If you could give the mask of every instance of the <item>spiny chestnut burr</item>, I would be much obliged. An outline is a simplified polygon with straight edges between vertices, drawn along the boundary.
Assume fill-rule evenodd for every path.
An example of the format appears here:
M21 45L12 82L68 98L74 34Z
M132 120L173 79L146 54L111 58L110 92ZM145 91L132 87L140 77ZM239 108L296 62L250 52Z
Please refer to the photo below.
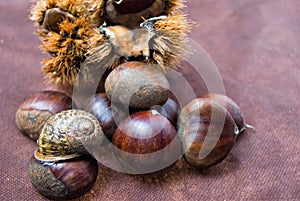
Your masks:
M228 155L234 144L236 135L238 134L238 128L230 114L224 107L209 99L199 98L192 101L183 108L180 115L179 126L179 133L183 140L183 145L185 153L183 157L188 164L199 169L204 169L219 163Z
M99 93L89 99L84 110L94 115L98 120L101 125L102 130L104 134L108 139L110 142L112 139L112 137L114 133L117 128L117 126L114 119L111 107L111 103L109 99L107 97L105 93Z
M15 119L18 129L24 134L34 140L38 139L39 136L45 122L53 115L62 111L72 109L72 99L68 96L63 93L54 91L41 91L43 92L38 92L31 95L27 97L19 107L16 113L16 119Z
M237 125L241 134L246 128L253 129L255 128L250 125L246 124L245 119L244 121L244 116L238 105L230 98L227 96L220 94L208 94L202 97L204 98L208 98L216 102L224 107L225 107L232 117Z
M96 160L89 156L83 156L71 160L61 161L53 163L46 163L38 160L32 157L29 163L29 177L32 184L37 190L40 193L44 196L50 199L58 200L65 199L72 199L77 198L83 195L89 191L93 186L97 178L98 172L98 164Z
M108 97L113 103L125 105L125 106L138 109L149 109L155 105L163 105L167 101L169 94L169 83L167 79L161 70L155 65L147 64L140 62L127 62L120 65L113 70L109 75L106 80L105 85L105 89Z
M168 167L176 162L181 155L182 151L180 138L178 137L175 129L169 121L155 110L148 111L143 111L132 114L132 115L124 120L119 126L113 137L112 143L121 150L118 156L122 162L135 171L136 174L143 174L155 172Z

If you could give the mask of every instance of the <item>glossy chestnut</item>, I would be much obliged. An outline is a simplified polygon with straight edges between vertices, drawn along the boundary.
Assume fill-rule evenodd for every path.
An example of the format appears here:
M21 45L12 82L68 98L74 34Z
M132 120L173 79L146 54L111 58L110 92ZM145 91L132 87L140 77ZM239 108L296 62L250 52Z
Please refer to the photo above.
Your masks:
M177 128L177 122L180 109L180 107L178 101L175 96L170 95L170 96L167 100L162 106L158 105L155 105L151 107L151 110L155 110L165 117L172 123L175 128ZM142 110L131 108L129 109L130 113L131 114Z
M118 156L123 163L135 170L137 174L144 174L158 171L167 167L176 162L182 153L181 142L172 124L164 117L155 110L148 111L143 111L132 114L132 115L124 120L119 126L113 137L112 143L121 150Z
M183 145L185 152L183 156L186 162L191 166L202 169L218 164L228 155L234 144L236 135L238 134L238 128L230 114L224 107L209 99L199 98L192 101L183 108L180 115L179 126L179 133L183 140Z
M131 28L138 28L140 23L143 21L143 18L147 19L149 18L158 16L162 15L164 11L167 6L167 2L162 0L107 0L105 7L105 18L106 16L108 22L114 24L118 24Z
M146 9L152 5L155 0L119 0L113 2L114 7L118 13L122 14L137 13L142 11Z
M105 93L105 82L108 76L112 70L113 69L107 68L103 73L103 75L101 77L96 90L96 93Z
M42 91L33 94L27 97L19 107L16 112L15 122L20 132L24 134L34 140L37 140L44 125L47 120L53 115L62 111L72 109L72 100L70 97L63 93L55 91Z
M110 101L107 97L105 93L99 93L87 100L87 104L84 110L94 115L98 120L101 125L102 131L109 141L111 141L114 133L117 128L113 115Z
M44 17L42 24L43 28L49 31L53 31L57 33L61 32L60 31L60 29L59 24L66 19L67 19L70 21L74 21L75 19L75 17L69 13L62 10L58 8L53 8L49 9L45 12Z
M88 192L93 186L97 178L98 172L98 164L96 160L89 156L82 156L82 157L70 160L57 162L53 163L47 163L39 161L32 157L29 163L29 177L32 184L36 189L40 193L47 198L57 200L78 198Z
M247 128L254 129L251 125L246 124L245 119L244 121L244 116L241 110L237 104L230 98L229 97L222 94L208 94L202 97L204 98L208 98L212 100L213 100L227 109L227 110L231 115L238 127L240 131L240 133L247 129Z

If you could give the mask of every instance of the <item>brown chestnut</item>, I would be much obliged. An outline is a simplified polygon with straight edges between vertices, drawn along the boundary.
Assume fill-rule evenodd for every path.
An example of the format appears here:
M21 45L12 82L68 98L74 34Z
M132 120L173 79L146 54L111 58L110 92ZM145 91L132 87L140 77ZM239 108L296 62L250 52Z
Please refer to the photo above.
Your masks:
M140 12L151 6L155 0L115 0L113 3L114 8L115 8L118 13L123 14L135 13Z
M155 110L165 117L172 123L175 128L177 127L177 123L179 111L179 106L180 108L178 101L175 97L176 96L170 96L167 100L162 106L158 105L153 106L152 105L151 110ZM139 110L132 108L129 109L130 113L131 114L132 114L139 111Z
M160 71L156 65L147 64L140 62L127 62L120 65L111 72L107 78L105 84L105 88L108 98L114 103L118 104L122 104L128 107L139 109L149 109L155 105L163 105L167 101L169 94L168 87L169 89L169 83L163 72Z
M229 153L234 144L236 135L238 134L238 128L230 114L224 107L209 99L199 98L187 104L182 110L179 121L179 133L183 140L184 148L185 152L183 156L186 162L191 166L202 169L212 166L222 161Z
M99 93L89 99L86 106L84 110L94 115L98 120L101 125L102 130L104 134L108 139L110 142L114 133L117 128L117 126L114 120L113 113L112 115L111 103L109 99L107 97L105 93Z
M146 19L153 17L159 16L163 14L164 10L167 6L166 7L166 2L162 0L107 0L105 8L106 17L108 20L108 22L115 24L119 24L123 26L131 28L135 28L139 27L139 25L143 20L142 16Z
M112 70L113 69L107 68L103 73L103 75L102 75L97 87L96 92L99 93L105 93L105 82L108 76Z
M174 99L170 97L169 97L167 101L161 106L156 105L151 108L157 111L165 117L176 127L177 127L177 123L179 110L179 103Z
M237 125L241 134L246 128L254 129L255 128L250 125L246 124L245 119L244 121L244 116L239 107L232 99L227 96L220 94L208 94L202 97L205 98L209 98L226 108L234 120Z
M49 9L45 12L44 17L42 24L43 28L50 31L53 31L59 34L60 30L59 24L66 19L67 19L70 21L74 21L75 19L75 17L69 13L61 10L62 9L56 8L52 8L50 9Z
M155 172L166 168L175 163L181 155L182 151L180 138L178 137L175 129L169 121L155 110L151 110L149 111L141 111L133 114L127 118L120 124L113 137L112 143L121 150L118 156L122 162L135 171L136 174L143 174Z
M21 133L22 133L34 140L38 139L40 133L46 121L53 115L62 111L72 109L72 99L68 96L63 93L54 91L41 91L43 92L38 92L31 95L26 98L25 99L16 112L16 119L15 119L17 126Z
M39 161L32 157L29 163L29 177L32 184L37 190L40 193L47 198L56 200L77 198L83 195L89 191L93 186L97 178L98 172L98 164L96 160L89 156L82 156L82 157L70 160L57 162L53 163L46 163Z

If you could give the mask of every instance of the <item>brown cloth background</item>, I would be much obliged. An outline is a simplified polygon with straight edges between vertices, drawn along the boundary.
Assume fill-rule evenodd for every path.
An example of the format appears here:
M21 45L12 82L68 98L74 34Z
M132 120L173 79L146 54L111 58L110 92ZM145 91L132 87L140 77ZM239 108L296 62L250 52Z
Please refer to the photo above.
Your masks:
M199 26L194 28L189 36L207 50L217 65L224 81L227 94L239 104L248 122L256 127L255 134L248 131L241 136L228 157L220 164L202 173L187 166L183 161L179 161L176 166L161 176L152 176L144 177L127 175L102 167L96 185L90 193L80 199L83 200L300 200L300 146L299 141L300 121L300 60L300 1L296 0L188 0L186 10L194 21L198 22ZM28 162L37 145L19 133L14 122L15 111L24 98L34 92L45 89L39 62L48 55L43 55L38 48L39 40L33 33L35 29L27 17L30 6L29 1L19 0L0 0L0 7L0 150L0 200L46 200L32 187L27 175L28 167ZM189 79L193 80L192 75L188 75Z

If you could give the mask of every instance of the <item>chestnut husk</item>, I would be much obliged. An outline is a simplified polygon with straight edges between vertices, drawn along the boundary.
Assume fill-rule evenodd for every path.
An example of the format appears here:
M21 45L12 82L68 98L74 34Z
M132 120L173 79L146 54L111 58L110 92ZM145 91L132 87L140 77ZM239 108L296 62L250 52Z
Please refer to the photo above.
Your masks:
M174 164L182 154L182 150L180 138L177 135L176 130L170 121L154 110L148 111L141 111L131 115L120 124L113 137L112 143L122 151L117 153L117 155L121 163L126 164L126 166L130 168L130 172L134 172L136 174L146 174L160 171ZM157 166L163 164L163 166Z
M128 107L139 109L149 109L155 105L163 105L167 100L169 96L169 83L163 72L155 65L147 64L141 62L137 62L133 61L124 63L115 68L109 75L106 80L105 85L105 89L107 96L113 103L118 104L122 104Z
M198 98L187 104L182 110L179 120L179 135L182 137L183 145L185 152L183 157L187 163L193 167L201 169L205 169L217 164L224 160L234 145L235 139L239 132L238 128L230 114L224 107L209 99L202 98Z
M102 130L104 134L110 142L112 139L112 137L115 132L117 128L113 115L110 101L107 97L105 93L98 93L91 97L87 102L86 106L84 110L94 115L98 120L101 125Z
M244 121L244 116L241 110L237 104L237 103L227 96L222 94L208 94L202 97L204 98L208 98L216 102L226 108L226 109L230 114L234 120L237 125L241 134L246 128L254 129L255 128L250 125L246 124L245 119Z
M94 185L96 181L98 173L98 164L96 160L89 156L85 155L71 160L61 161L53 163L46 163L38 160L33 157L30 159L29 166L29 178L32 184L39 193L46 197L50 199L58 200L65 199L72 199L77 198L83 195L89 191Z
M55 91L42 91L33 94L24 99L24 100L17 110L15 120L17 126L20 132L32 139L37 140L46 121L53 115L62 111L72 109L72 100L70 97L63 93Z

